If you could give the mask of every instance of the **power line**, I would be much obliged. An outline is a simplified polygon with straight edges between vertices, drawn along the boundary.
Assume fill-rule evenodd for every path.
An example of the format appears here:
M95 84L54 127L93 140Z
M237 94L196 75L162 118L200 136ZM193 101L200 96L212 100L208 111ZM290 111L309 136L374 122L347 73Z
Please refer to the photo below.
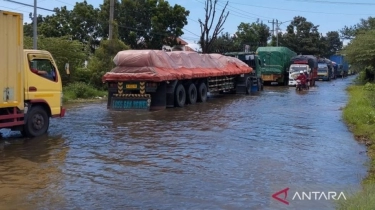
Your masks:
M262 17L267 18L271 18L269 17L263 16L256 14L252 13L248 13L250 12L234 7L229 5L227 6L234 9L235 10L240 11L242 12L237 12L245 15L251 16L255 18ZM222 8L224 4L221 4L219 1L218 4L222 6Z
M10 0L5 0L3 1L8 1L9 2L18 4L31 7L35 7L33 5L27 4L21 2ZM54 10L52 10L40 7L36 7L36 8L52 12L54 12Z
M198 35L186 29L182 29L185 30L190 33L198 37L200 37L200 35Z
M55 0L55 1L66 4L67 5L76 6L74 5L60 0Z
M290 11L299 12L315 13L319 14L334 15L356 15L354 16L363 15L371 16L374 14L355 14L339 13L335 13L331 12L327 13L328 12L311 11L301 10L287 9L271 7L263 6L254 5L243 3L231 2L232 4L236 4L245 6L261 8L271 9L278 10Z
M367 5L365 6L371 5L375 5L375 3L356 2L351 2L335 1L331 1L315 0L286 0L289 1L306 2L309 3L320 3L331 4L350 5Z
M31 11L20 10L16 8L12 8L4 6L0 6L1 7L6 9L18 11L28 13Z

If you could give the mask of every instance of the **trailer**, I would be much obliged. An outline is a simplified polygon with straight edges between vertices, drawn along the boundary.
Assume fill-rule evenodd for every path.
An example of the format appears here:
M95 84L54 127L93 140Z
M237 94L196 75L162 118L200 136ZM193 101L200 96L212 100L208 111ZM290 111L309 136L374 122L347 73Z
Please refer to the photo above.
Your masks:
M299 55L294 57L290 59L290 65L288 73L289 73L289 86L296 86L297 82L296 82L295 78L299 73L299 71L307 71L309 75L310 85L311 86L315 86L315 79L317 78L318 72L318 58L312 55Z
M252 87L252 92L261 91L262 91L264 86L262 78L262 69L264 66L263 62L261 60L258 55L257 56L255 52L228 52L223 55L234 57L235 57L247 64L249 66L254 70L252 74L251 73Z
M291 58L297 55L295 52L286 47L259 47L256 52L256 53L264 63L264 67L262 70L262 79L264 82L268 82L272 84L275 83L284 85L288 85L289 74L287 73L289 67Z
M338 70L336 76L341 77L341 71L343 71L342 73L345 78L349 73L349 65L345 59L346 58L342 55L332 55L329 59L338 64Z
M125 50L117 53L114 59L116 67L102 76L102 81L108 85L108 99L107 108L113 110L157 110L174 107L183 107L187 104L193 104L207 101L207 93L213 93L228 92L240 94L251 94L252 78L253 69L243 62L236 58L217 54L199 54L195 52L185 51L177 51L167 52L160 50Z

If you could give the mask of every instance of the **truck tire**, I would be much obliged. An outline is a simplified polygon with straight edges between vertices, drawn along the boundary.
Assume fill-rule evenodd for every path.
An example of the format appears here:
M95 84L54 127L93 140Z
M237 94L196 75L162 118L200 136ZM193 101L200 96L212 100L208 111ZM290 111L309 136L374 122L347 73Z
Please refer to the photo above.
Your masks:
M246 93L247 95L251 94L252 82L250 77L249 76L246 80Z
M185 105L186 99L186 93L185 89L182 84L178 84L175 90L175 106L178 107L183 107Z
M197 98L199 102L206 102L207 100L207 87L205 83L203 82L199 84L198 91L198 98Z
M36 137L42 135L46 133L49 127L49 117L46 111L43 107L39 106L35 106L34 108L33 106L27 115L27 118L26 123L24 127L24 133L25 133L27 137Z
M197 101L197 95L198 95L196 86L194 85L196 84L191 83L193 84L190 84L187 91L187 95L186 100L187 98L187 103L191 104L195 104Z

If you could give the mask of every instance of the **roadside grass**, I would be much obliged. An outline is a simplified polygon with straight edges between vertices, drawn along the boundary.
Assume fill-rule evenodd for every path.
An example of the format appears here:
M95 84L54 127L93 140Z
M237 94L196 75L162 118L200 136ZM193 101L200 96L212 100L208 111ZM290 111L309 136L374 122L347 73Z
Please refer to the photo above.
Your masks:
M106 97L107 93L106 91L99 90L85 83L81 82L76 82L72 83L67 85L68 86L63 87L63 102L74 102L78 101L79 102L92 100L96 99L96 100L101 98Z
M370 161L368 175L362 182L362 189L357 193L352 195L345 200L340 200L337 204L337 209L342 210L371 210L375 209L375 84L368 83L365 85L355 85L348 87L349 100L343 111L343 118L355 136L356 140L367 145L367 151Z

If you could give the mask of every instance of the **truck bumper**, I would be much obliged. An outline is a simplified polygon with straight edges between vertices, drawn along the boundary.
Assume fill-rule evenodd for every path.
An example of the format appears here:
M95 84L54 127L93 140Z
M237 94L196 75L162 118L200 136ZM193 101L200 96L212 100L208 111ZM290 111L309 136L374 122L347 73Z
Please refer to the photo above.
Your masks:
M64 117L65 115L66 109L62 107L61 106L60 117Z
M61 118L65 116L66 109L62 107L60 107L60 114L53 115L52 118L55 118L60 117Z

